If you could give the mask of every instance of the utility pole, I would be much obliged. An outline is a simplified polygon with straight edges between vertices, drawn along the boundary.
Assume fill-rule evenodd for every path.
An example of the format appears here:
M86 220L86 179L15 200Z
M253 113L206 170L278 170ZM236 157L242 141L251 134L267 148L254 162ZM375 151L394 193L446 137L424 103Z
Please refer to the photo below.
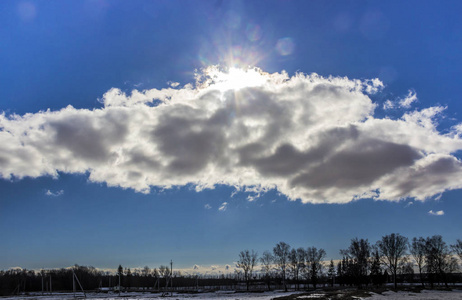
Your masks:
M75 292L76 294L76 287L75 282L76 280L79 285L80 289L84 295L85 299L86 298L86 294L77 276L74 271L74 267L72 270L73 280L73 288L74 298L76 297Z
M74 299L75 297L76 288L75 285L75 277L74 268L72 268L72 275L73 285L73 289Z
M171 288L173 294L173 263L171 259L171 274L170 272L171 280Z

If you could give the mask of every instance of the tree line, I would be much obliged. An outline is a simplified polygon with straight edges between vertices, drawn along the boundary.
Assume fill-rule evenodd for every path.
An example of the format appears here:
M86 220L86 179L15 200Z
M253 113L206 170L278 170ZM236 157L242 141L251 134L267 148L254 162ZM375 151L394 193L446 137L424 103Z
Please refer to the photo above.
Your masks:
M266 251L260 256L253 250L244 250L240 252L236 267L241 271L248 288L256 273L262 275L270 290L272 280L279 280L287 291L288 279L298 290L301 283L307 286L311 285L315 290L320 280L328 281L332 286L336 283L342 285L354 285L361 289L363 286L384 284L390 276L396 290L398 276L407 277L408 281L414 281L414 268L418 271L420 282L424 288L427 282L432 289L435 283L443 283L447 287L450 280L457 280L452 275L459 270L458 259L462 261L462 241L458 239L455 245L447 245L439 234L427 238L419 237L411 240L397 233L393 233L383 237L373 245L366 239L353 238L348 248L340 250L341 259L335 265L332 259L329 264L324 261L326 254L325 250L314 247L302 248L291 248L286 242L280 242L270 251ZM260 271L256 268L260 264Z
M156 288L159 290L166 286L168 278L174 277L179 279L177 285L181 283L181 278L185 277L178 271L173 272L169 266L162 265L158 268L152 269L148 267L132 269L123 267L119 265L116 272L103 271L91 266L80 266L76 264L72 268L67 268L44 270L37 271L24 269L12 269L5 271L0 271L0 295L6 295L18 293L22 293L26 291L42 291L45 293L51 293L54 291L68 291L73 290L73 279L74 273L85 290L97 290L103 287L114 287L121 286L127 289L136 288L151 289Z
M151 268L147 266L143 268L123 268L120 264L115 272L99 270L91 266L81 266L77 264L69 268L53 269L37 271L17 268L13 269L0 271L0 296L16 294L23 294L31 292L42 292L45 294L50 294L55 292L72 291L74 287L73 282L74 274L85 291L113 291L117 290L128 291L138 291L163 292L172 289L177 290L196 291L205 287L209 288L215 286L235 286L239 283L234 274L211 275L193 274L184 274L180 271L172 270L170 266L162 265L157 268ZM80 288L76 287L79 293Z
M309 247L293 248L285 242L278 242L271 251L264 251L260 257L254 250L244 250L239 253L235 273L215 275L182 274L178 271L174 271L167 265L152 269L147 266L140 269L123 268L120 264L116 273L99 270L93 267L75 265L71 268L67 268L37 271L22 269L12 269L0 272L0 295L38 291L49 293L53 291L69 291L73 289L73 273L77 277L85 290L97 290L101 287L123 286L126 290L141 289L153 291L163 290L168 286L173 289L199 289L204 287L223 286L234 289L241 288L241 282L247 290L257 285L264 286L269 290L273 287L281 287L287 290L289 286L296 289L312 287L316 289L319 284L362 287L370 285L380 285L391 280L397 288L398 278L411 282L417 277L422 286L433 288L435 284L442 283L447 286L449 282L461 281L458 259L462 261L462 241L458 240L454 245L447 245L440 235L410 239L394 233L383 237L373 245L366 239L353 238L348 248L340 250L341 260L325 262L326 252L323 248Z

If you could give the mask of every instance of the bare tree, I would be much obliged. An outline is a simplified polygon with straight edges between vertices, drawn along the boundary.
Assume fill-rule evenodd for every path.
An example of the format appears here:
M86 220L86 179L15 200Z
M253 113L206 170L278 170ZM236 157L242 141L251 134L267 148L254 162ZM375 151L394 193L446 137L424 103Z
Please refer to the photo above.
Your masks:
M272 254L268 251L264 251L261 258L260 257L261 268L262 266L261 270L265 277L266 283L267 281L268 290L270 290L270 278L271 272L273 268L273 261L274 259Z
M288 262L289 254L290 250L290 246L284 242L279 242L273 249L274 261L279 270L281 271L282 279L285 291L287 291L286 280L286 270Z
M408 242L407 238L398 234L392 233L392 234L384 236L376 244L383 262L388 268L391 272L393 276L394 285L395 291L397 288L397 284L396 277L398 266L401 260L406 254Z
M320 274L321 274L322 270L322 265L321 261L322 261L326 254L325 250L321 248L322 249L318 249L315 247L309 247L306 251L306 262L309 268L309 272L312 284L313 284L314 289L316 289L317 282Z
M166 278L170 276L171 275L170 268L167 266L161 265L158 270L161 277Z
M458 239L456 243L457 244L451 245L452 250L458 255L461 260L462 260L462 240L460 240Z
M398 268L398 273L402 275L402 278L406 280L408 282L413 282L414 274L414 270L413 266L414 266L412 262L406 256L402 259L400 260Z
M425 261L426 249L425 245L426 243L425 239L422 237L416 238L414 237L410 246L410 252L414 259L418 267L419 271L420 280L423 287L424 287L423 274L423 269L425 265Z
M246 281L247 286L247 290L249 290L249 286L250 280L252 276L253 270L257 262L257 253L253 251L255 250L248 251L250 250L243 250L245 251L241 251L239 255L239 259L236 266L243 269L244 273L244 278Z
M426 251L426 270L429 276L430 283L433 289L433 284L435 280L436 275L444 281L446 287L448 287L447 277L446 274L451 272L457 268L457 264L454 259L451 255L449 248L440 235L435 235L426 239L425 247Z
M361 239L355 238L351 240L350 248L340 251L341 254L345 256L351 260L349 271L351 271L351 275L353 276L357 286L361 288L362 284L366 282L366 277L367 277L371 247L367 239Z
M297 290L299 289L299 284L298 284L300 272L303 267L304 267L305 255L305 250L302 248L295 249L295 248L290 251L289 256L289 262L293 277L294 281L295 279Z
M296 280L298 268L297 252L295 248L292 248L289 253L289 268L293 276L293 279Z
M297 254L298 266L298 270L297 281L299 278L301 272L303 274L304 270L305 272L306 266L305 262L306 256L306 252L304 248L301 247L297 248ZM299 290L299 285L297 287Z

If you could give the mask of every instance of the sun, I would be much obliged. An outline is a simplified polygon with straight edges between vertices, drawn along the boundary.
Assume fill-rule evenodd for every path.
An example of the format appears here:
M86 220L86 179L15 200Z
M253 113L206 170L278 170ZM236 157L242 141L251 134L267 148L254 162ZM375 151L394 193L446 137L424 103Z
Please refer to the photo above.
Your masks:
M232 89L235 90L239 90L243 88L250 87L260 86L260 85L264 84L265 80L262 73L256 68L244 70L244 69L232 67L227 73L223 74L223 89L226 90Z
M252 68L247 68L229 67L224 70L217 66L210 66L204 70L204 75L206 79L205 83L208 88L213 89L219 90L223 93L230 90L238 91L244 88L253 87L264 85L267 80L264 73L260 69L256 67Z

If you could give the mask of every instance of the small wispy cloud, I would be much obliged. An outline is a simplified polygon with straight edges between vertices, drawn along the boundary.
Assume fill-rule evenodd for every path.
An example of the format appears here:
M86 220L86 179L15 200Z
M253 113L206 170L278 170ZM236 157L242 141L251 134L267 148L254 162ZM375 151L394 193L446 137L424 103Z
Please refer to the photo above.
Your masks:
M205 204L204 206L205 210L206 208L207 210L212 208L212 206L208 204Z
M405 108L410 108L411 104L417 101L417 95L415 91L409 90L407 96L399 100L399 106Z
M412 202L409 202L403 207L407 208L414 204L414 202L410 201Z
M251 194L247 196L247 200L250 202L256 201L258 199L265 193L269 191L270 190L266 187L260 185L256 185L258 186L245 187L244 191L247 193L251 193Z
M223 202L222 205L217 209L220 211L226 211L228 204L227 202Z
M60 196L64 194L64 192L65 191L61 190L54 192L50 191L52 190L47 190L45 194L45 195L49 196L56 197Z
M394 107L394 103L390 100L386 100L383 105L383 109L386 110L393 109Z
M434 212L435 211L431 210L427 213L430 215L437 216L441 216L445 214L443 210L438 211Z
M240 190L241 189L237 188L231 193L230 197L233 198L236 194L240 192Z
M258 195L248 195L247 197L247 201L252 202L256 200L260 197L259 193Z
M383 104L383 108L384 110L388 110L398 108L402 108L409 109L413 103L417 101L418 100L416 92L412 90L409 90L407 95L401 98L399 98L395 101L390 100L386 100Z

